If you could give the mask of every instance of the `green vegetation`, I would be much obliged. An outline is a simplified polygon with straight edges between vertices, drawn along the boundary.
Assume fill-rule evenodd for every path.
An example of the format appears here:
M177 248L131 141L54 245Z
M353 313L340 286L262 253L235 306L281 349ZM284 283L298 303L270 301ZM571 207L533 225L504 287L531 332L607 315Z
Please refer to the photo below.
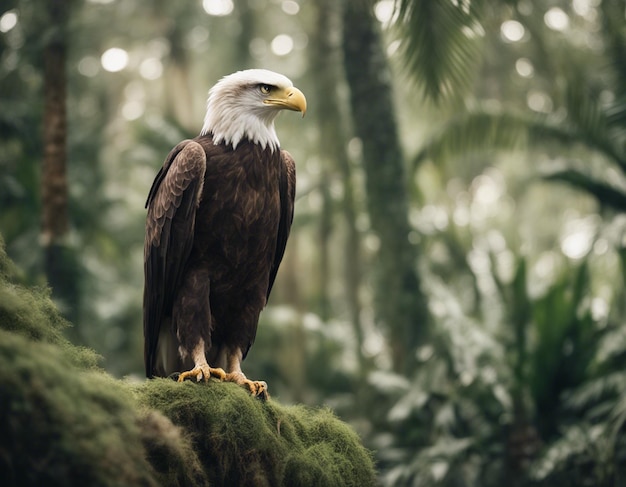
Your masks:
M142 384L115 379L97 367L95 353L75 347L61 336L60 331L65 324L45 290L30 290L14 283L10 276L15 270L2 249L0 253L0 405L0 473L6 486L118 486L122 485L169 486L239 485L244 486L364 486L376 484L371 455L361 446L358 435L328 411L295 406L285 407L272 400L265 402L253 398L243 389L233 384L176 382L168 379L148 381Z
M211 383L205 386L187 382L182 385L167 379L158 379L146 383L136 390L140 404L159 410L185 431L202 433L193 435L196 452L212 481L216 485L353 486L375 485L375 479L371 459L359 443L358 437L347 425L343 424L329 411L296 406L286 408L271 400L267 402L252 399L244 389L233 384L221 384Z
M280 408L279 403L326 406L355 429L375 458L379 482L386 487L513 487L574 486L616 487L626 475L626 47L626 0L264 0L175 2L160 0L7 0L0 10L0 230L16 266L0 260L0 322L8 349L22 349L26 369L47 359L57 364L57 383L81 384L83 375L110 385L117 408L129 408L148 462L146 478L218 483L243 456L251 468L276 455L282 462L263 472L262 483L297 474L321 482L353 463L337 443L319 443L320 422L335 421L326 409ZM306 95L310 106L304 121L280 116L276 133L296 160L298 179L294 224L280 271L243 370L249 377L266 381L275 403L249 403L237 387L155 381L141 385L113 378L143 376L141 315L144 202L154 176L171 147L201 130L208 88L223 75L254 66L287 74ZM215 412L242 398L246 414L227 423L254 421L269 437L242 427L241 442L223 443L225 423L202 416L215 443L201 444L189 432L195 416L178 416L212 397ZM44 131L45 112L61 115L61 103L44 104L46 87L61 91L61 74L66 73L67 138ZM66 140L66 188L46 192L57 178L42 178L47 140L60 156ZM174 410L170 389L195 399ZM92 398L96 412L101 398L88 387L81 397ZM211 447L218 444L230 457L224 463ZM67 200L67 215L60 211L44 212Z

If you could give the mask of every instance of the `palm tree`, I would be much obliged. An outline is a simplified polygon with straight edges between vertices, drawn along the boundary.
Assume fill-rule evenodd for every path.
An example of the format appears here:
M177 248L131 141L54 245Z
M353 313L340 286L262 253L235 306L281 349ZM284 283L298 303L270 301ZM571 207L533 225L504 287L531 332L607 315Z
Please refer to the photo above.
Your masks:
M616 184L612 172L626 178L626 40L626 35L620 27L626 3L622 0L605 0L597 11L601 18L598 33L607 48L604 53L606 70L599 75L585 67L584 63L576 65L577 56L572 47L564 46L564 52L542 57L542 62L552 57L557 59L543 68L547 79L562 68L553 97L560 99L560 110L554 109L548 114L513 108L508 103L494 108L478 99L472 106L446 122L413 158L414 168L427 158L439 162L444 159L473 153L515 148L526 142L529 147L555 143L565 148L583 146L591 159L596 155L603 159L607 169L602 175L591 174L591 167L580 167L570 164L542 175L548 181L563 182L588 193L596 198L601 207L622 210L626 209L626 186ZM533 50L546 50L545 33L532 22L543 21L541 5L536 5L539 15L532 17L520 13L515 2L502 1L487 20L483 2L451 2L398 0L399 24L404 36L404 53L411 70L427 97L436 102L463 97L469 93L476 75L487 24L491 25L513 7L513 16L526 32L532 32ZM565 54L572 65L558 66L558 59Z

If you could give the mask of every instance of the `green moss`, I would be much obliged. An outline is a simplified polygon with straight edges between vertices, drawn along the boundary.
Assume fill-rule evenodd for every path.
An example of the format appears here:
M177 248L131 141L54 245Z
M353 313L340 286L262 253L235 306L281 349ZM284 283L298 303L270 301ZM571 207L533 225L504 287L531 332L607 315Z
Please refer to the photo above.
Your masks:
M273 401L263 402L250 396L244 389L233 384L213 382L196 384L191 382L180 384L167 379L155 379L137 388L137 399L145 406L159 410L192 436L195 448L212 483L217 485L264 486L321 486L325 485L366 486L375 484L375 473L370 455L361 445L358 436L327 409L311 409L300 406L285 407Z
M151 466L141 455L142 448L132 410L131 397L110 378L100 373L79 372L64 358L57 348L47 344L28 342L25 338L2 331L0 337L0 418L3 433L0 446L2 465L8 485L157 485L150 473Z
M8 257L5 250L5 244L2 235L0 235L0 279L5 280L5 281L10 280L14 281L18 278L19 272L18 268Z
M370 455L361 445L357 435L328 410L283 406L271 400L263 402L250 396L244 389L231 383L177 383L166 378L137 384L115 379L96 367L97 357L92 351L75 347L62 336L61 330L66 325L45 290L28 289L13 282L12 265L0 247L0 435L0 478L4 486L158 486L206 486L210 485L265 486L366 486L375 484L375 473Z
M84 368L92 368L96 366L99 358L94 351L81 347L76 347L64 338L61 331L70 325L61 315L51 299L49 289L30 289L15 283L17 272L14 265L6 255L1 238L0 239L0 329L16 333L34 341L38 341L57 345L64 351L64 355L75 365Z
M139 419L140 435L149 461L155 470L160 485L169 486L209 486L207 477L188 437L168 419L156 411L144 410Z

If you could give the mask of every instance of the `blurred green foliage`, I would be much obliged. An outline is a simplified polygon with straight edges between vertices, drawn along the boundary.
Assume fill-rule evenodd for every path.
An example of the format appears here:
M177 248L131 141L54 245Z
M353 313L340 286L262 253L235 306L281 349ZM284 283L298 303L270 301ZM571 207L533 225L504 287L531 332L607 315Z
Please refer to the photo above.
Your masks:
M311 106L302 124L280 119L277 128L283 146L295 156L298 168L296 215L290 241L268 308L262 315L257 339L243 368L250 377L268 380L271 393L285 402L324 403L352 423L375 454L382 484L402 486L579 485L614 486L623 475L626 408L626 304L624 300L626 271L626 60L625 4L623 0L504 0L500 2L413 0L371 2L388 59L399 133L406 160L409 238L419 257L414 261L433 322L425 343L413 352L417 365L404 375L393 374L388 328L377 320L373 269L381 240L371 229L362 163L363 143L352 135L347 84L341 68L341 3L271 0L180 2L124 0L72 1L68 67L70 236L82 289L78 318L66 336L101 353L104 367L117 376L142 373L141 301L144 200L153 177L171 146L200 130L207 90L220 76L245 67L264 67L285 73L307 94ZM2 262L2 270L26 283L45 286L39 247L39 168L41 157L41 46L54 27L42 23L36 1L8 1L0 14L0 230L21 272ZM7 309L47 310L52 305L14 299L18 288L1 291L0 302ZM107 71L102 55L115 46L128 55L124 68ZM324 94L319 86L332 91L333 110L319 100ZM343 142L321 140L329 132L345 134ZM320 78L324 60L335 78ZM61 331L45 331L60 345Z

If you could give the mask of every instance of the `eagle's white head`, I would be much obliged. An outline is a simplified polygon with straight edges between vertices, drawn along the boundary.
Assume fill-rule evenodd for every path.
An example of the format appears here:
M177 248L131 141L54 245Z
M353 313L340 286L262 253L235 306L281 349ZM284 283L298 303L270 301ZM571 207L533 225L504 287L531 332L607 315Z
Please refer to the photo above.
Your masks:
M273 123L280 110L285 109L302 112L303 116L306 110L306 100L302 92L293 86L292 82L285 76L268 70L258 69L251 69L234 73L224 77L210 89L207 104L207 109L201 134L212 133L215 144L222 142L235 148L245 138L264 147L269 147L273 150L279 148L279 141Z

